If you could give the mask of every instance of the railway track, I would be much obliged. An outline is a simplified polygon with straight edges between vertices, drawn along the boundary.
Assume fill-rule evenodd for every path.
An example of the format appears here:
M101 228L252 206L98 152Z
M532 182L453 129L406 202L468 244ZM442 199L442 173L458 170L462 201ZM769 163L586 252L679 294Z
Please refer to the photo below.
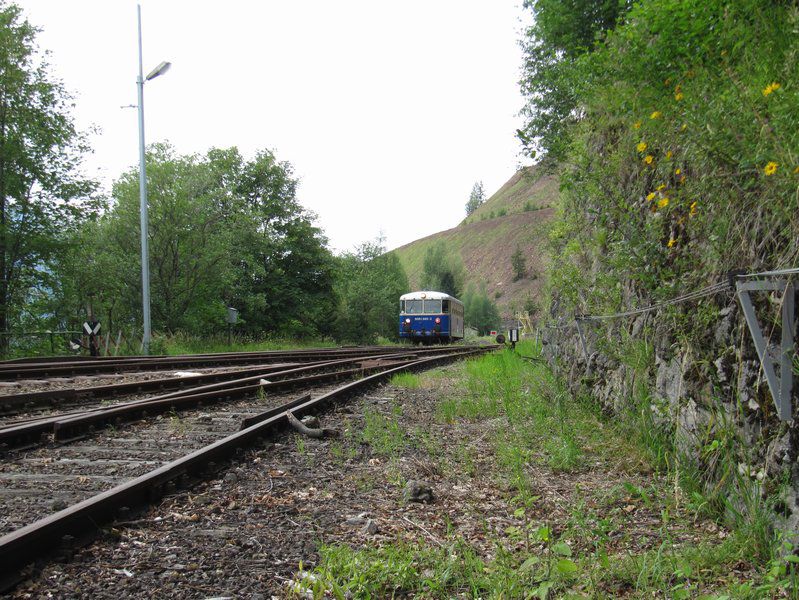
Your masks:
M84 411L62 419L52 435L58 443L58 430L67 438L84 435L99 424L116 423L122 409L137 420L129 427L107 429L77 443L45 445L25 452L8 452L0 470L0 591L19 580L27 566L46 554L87 541L101 532L101 525L115 519L127 519L134 512L179 487L187 487L217 470L245 447L288 425L287 411L298 418L321 411L328 404L341 401L403 371L428 368L492 349L461 347L432 352L433 356L407 356L395 352L350 369L313 373L315 365L294 368L286 379L267 383L237 380L206 385L200 390L182 390L151 399L134 401L104 410ZM345 368L350 360L330 361ZM342 385L335 380L349 377L350 381ZM185 408L178 414L176 406Z
M310 362L365 357L377 354L395 353L399 354L408 353L408 349L398 347L365 347L280 351L226 353L174 356L99 357L89 359L84 358L76 360L70 357L62 360L53 357L36 362L30 361L0 361L0 381L14 381L22 379L36 379L52 377L70 377L82 375L113 374L129 372L245 365L299 362ZM434 352L444 348L430 348Z

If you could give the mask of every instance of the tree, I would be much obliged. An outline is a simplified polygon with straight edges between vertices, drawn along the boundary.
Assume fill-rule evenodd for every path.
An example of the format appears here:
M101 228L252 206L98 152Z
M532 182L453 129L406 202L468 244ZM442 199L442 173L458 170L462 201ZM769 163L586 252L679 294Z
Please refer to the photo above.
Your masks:
M498 328L501 322L499 312L494 302L490 301L484 285L478 292L471 285L464 296L464 318L466 325L477 328L479 335L487 335L490 331Z
M527 153L531 155L541 152L556 160L563 158L569 146L569 125L579 117L578 88L585 77L579 70L579 57L592 51L597 41L602 39L606 32L613 29L621 18L632 6L632 0L524 0L523 6L534 14L535 22L525 32L522 43L524 57L522 78L520 82L522 93L528 100L522 111L527 123L516 133Z
M511 264L513 271L513 280L514 282L524 278L527 274L526 267L526 260L520 247L517 247L511 258Z
M82 154L88 150L83 138L76 130L69 112L71 99L61 84L50 77L47 63L37 51L35 40L38 30L21 17L21 8L0 1L0 332L20 322L24 307L32 297L47 296L55 284L53 277L54 268L69 239L83 223L95 217L101 206L100 200L92 196L97 185L81 177L78 169ZM6 338L0 338L0 350L5 350Z
M336 312L336 337L343 340L364 343L374 343L379 335L385 338L396 338L398 331L399 296L408 291L408 279L398 257L392 252L386 253L382 237L372 242L367 242L358 247L354 253L346 254L340 258L340 264L336 285L336 296L338 300L338 308Z
M460 255L448 247L444 241L438 241L428 248L424 257L422 277L420 282L423 289L439 291L458 297L463 291L465 276L465 269Z
M147 160L152 313L154 329L206 334L224 326L225 305L239 308L239 332L256 336L266 332L289 336L315 335L332 331L334 262L320 230L313 225L313 215L305 211L295 199L297 183L289 163L279 162L271 151L261 151L251 160L245 160L236 148L210 150L206 155L179 155L167 144L155 144L148 149ZM114 183L114 208L101 220L90 253L76 249L72 264L102 265L104 278L84 283L93 289L97 303L109 322L113 313L118 323L136 326L140 321L140 262L129 257L138 257L139 234L138 173L133 168ZM72 278L78 281L82 276L73 269Z
M468 201L466 205L466 211L467 217L474 213L485 201L485 194L482 182L480 181L474 184Z

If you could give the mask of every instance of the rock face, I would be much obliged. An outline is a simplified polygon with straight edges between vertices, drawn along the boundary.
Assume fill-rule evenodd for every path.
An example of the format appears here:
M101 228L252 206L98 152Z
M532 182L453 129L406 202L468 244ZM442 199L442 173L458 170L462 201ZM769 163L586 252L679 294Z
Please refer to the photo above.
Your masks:
M776 527L799 538L799 377L794 376L792 402L794 419L788 422L780 421L748 329L736 300L732 298L718 307L715 320L701 336L704 341L699 348L676 338L666 317L650 312L648 322L642 317L584 324L582 328L586 344L584 350L575 327L544 329L542 347L549 364L567 379L573 390L587 391L609 411L628 412L632 407L637 413L651 416L651 426L670 435L680 461L690 461L701 470L709 491L720 481L723 464L746 465L746 469L732 469L740 474L735 486L747 485L765 496L779 496L774 521ZM635 354L630 348L646 349Z

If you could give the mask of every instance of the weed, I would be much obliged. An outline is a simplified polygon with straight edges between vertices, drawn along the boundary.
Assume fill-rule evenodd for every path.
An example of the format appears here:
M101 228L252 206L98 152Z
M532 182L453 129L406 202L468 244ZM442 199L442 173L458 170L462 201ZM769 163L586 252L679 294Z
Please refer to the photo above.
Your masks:
M393 386L411 389L417 389L421 387L421 380L419 376L415 374L406 372L397 374L392 377L390 382Z
M303 436L299 435L295 435L294 437L296 450L299 454L305 456L307 452L307 447L306 442Z
M375 453L386 456L399 456L406 446L405 433L395 419L390 419L372 409L365 412L365 423L361 435L362 441L369 444Z
M180 417L177 413L174 407L171 407L169 414L169 422L170 428L173 433L177 435L184 435L186 432L186 424Z

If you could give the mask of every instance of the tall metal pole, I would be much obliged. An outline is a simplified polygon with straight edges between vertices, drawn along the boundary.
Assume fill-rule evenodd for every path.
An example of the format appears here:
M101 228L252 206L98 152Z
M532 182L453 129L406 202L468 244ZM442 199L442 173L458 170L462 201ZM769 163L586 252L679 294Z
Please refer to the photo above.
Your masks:
M146 178L144 125L143 90L144 83L143 70L142 49L141 6L137 4L138 28L139 74L137 79L138 97L139 145L140 162L139 169L140 191L140 221L141 245L142 295L143 334L143 351L145 355L149 354L149 349L151 338L150 301L149 253L148 240L148 212Z

